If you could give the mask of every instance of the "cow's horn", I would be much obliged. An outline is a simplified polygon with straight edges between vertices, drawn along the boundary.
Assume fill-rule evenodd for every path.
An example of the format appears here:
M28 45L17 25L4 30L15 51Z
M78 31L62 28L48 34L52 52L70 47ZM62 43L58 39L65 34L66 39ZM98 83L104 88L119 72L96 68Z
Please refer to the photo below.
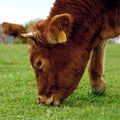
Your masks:
M28 38L34 38L34 34L31 32L25 34L21 34L23 37Z

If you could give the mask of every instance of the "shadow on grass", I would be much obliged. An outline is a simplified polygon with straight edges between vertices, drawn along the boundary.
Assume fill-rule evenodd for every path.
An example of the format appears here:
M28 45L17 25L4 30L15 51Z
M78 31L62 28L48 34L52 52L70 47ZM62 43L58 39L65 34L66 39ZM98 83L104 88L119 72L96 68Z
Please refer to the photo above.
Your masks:
M76 107L85 108L87 105L87 107L90 106L97 106L95 107L105 106L115 103L119 103L119 100L116 99L120 99L120 96L119 95L111 96L111 95L106 93L106 91L103 95L99 96L95 95L90 92L86 94L79 94L79 95L76 93L72 95L68 98L62 103L62 106L71 107Z

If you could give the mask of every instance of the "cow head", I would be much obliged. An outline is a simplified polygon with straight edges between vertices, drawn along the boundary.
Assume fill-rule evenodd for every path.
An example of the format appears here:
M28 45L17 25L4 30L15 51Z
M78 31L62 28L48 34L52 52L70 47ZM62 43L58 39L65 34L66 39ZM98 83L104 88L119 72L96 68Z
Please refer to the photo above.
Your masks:
M70 33L73 20L71 15L69 14L60 14L62 15L58 15L54 16L51 20L48 19L35 23L32 28L32 32L27 34L22 35L29 38L29 42L30 46L29 50L30 56L30 60L35 72L37 82L38 92L38 99L40 103L47 104L59 105L60 103L74 91L78 84L80 77L81 72L86 67L80 68L79 62L81 58L79 57L80 55L80 51L75 48L74 49L71 43L71 45L67 45L68 39Z

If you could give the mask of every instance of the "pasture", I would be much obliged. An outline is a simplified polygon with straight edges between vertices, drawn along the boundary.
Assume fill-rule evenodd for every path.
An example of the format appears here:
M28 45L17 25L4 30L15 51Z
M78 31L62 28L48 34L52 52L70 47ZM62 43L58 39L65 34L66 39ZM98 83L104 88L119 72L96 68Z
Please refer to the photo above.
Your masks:
M105 69L106 91L103 96L99 96L99 97L92 94L91 95L91 91L88 79L87 70L86 71L78 87L72 95L63 102L60 106L60 107L49 106L39 105L37 103L37 94L35 77L31 66L29 62L29 57L27 49L28 49L28 45L22 44L17 45L15 44L8 44L4 45L0 45L0 120L116 120L120 119L120 44L117 45L111 44L108 45L106 50Z

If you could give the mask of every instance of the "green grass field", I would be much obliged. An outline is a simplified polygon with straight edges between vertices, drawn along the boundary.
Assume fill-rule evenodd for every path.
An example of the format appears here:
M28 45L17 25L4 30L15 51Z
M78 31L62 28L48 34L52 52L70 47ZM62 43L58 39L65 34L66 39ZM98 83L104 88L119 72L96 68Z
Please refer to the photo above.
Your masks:
M36 83L33 71L31 66L29 62L29 56L27 51L28 45L25 45L7 44L5 45L0 45L0 120L119 120L120 118L120 43L119 45L109 44L107 47L106 52L105 69L106 91L104 95L99 97L91 94L91 90L89 84L88 78L87 71L85 73L78 87L74 93L68 98L58 107L39 105L37 103L37 94Z

